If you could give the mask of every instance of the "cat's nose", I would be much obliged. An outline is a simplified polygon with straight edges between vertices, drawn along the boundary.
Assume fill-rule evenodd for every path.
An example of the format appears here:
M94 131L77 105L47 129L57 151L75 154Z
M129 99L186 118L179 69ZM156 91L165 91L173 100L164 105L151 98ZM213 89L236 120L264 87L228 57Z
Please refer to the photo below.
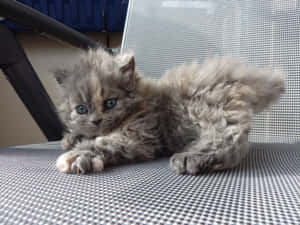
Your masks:
M92 123L97 126L100 124L102 120L98 119L99 120L93 120Z

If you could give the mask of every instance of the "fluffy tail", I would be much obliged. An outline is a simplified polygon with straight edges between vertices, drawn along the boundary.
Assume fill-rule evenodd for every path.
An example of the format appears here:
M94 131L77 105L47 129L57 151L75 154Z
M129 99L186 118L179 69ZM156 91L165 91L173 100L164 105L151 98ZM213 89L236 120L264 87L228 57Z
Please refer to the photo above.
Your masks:
M263 111L267 107L279 100L280 95L284 92L285 89L284 76L282 72L269 68L263 69L259 69L239 61L228 58L226 58L215 62L218 66L229 82L238 82L240 89L235 93L238 93L242 99L250 103L255 114Z
M170 85L175 92L171 94L175 96L178 95L185 99L191 99L196 96L202 96L201 98L212 104L227 103L228 107L233 109L245 104L251 107L254 113L258 113L262 111L267 107L278 100L280 96L284 91L285 87L284 80L284 76L281 72L271 69L259 69L242 62L238 59L226 58L213 58L206 61L201 65L197 63L185 64L179 66L171 69L161 78L161 84L167 87Z

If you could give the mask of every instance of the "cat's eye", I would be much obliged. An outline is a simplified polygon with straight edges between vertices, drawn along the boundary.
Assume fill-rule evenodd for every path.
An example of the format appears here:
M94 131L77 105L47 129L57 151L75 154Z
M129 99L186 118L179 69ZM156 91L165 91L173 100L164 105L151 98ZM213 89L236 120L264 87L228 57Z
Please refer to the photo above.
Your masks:
M87 106L83 105L77 105L79 106L75 106L77 107L75 108L77 113L81 115L86 114L88 113L88 109Z
M115 107L117 103L117 99L115 98L111 98L113 99L108 99L104 101L104 105L105 109L111 109Z

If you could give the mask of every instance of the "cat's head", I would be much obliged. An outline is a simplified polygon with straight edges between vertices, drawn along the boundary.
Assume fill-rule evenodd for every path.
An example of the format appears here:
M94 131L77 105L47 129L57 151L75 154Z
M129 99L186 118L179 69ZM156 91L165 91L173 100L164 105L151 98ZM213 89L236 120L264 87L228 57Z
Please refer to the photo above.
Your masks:
M138 108L141 97L136 95L136 89L139 78L135 70L135 62L133 54L121 54L116 56L112 56L100 49L89 51L83 55L79 63L71 70L59 70L55 71L55 77L61 88L61 103L58 109L61 118L68 129L74 133L88 136L105 135L120 127L125 120Z

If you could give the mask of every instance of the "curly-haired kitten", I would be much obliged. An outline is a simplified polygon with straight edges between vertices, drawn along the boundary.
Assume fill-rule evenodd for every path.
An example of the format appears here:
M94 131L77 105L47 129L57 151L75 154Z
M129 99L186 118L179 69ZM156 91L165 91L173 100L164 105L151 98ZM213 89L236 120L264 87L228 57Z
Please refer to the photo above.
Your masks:
M277 100L284 89L284 79L281 74L270 70L259 70L235 60L227 58L215 58L207 61L202 65L195 63L181 65L166 72L160 80L154 81L140 75L135 69L135 61L132 54L121 54L113 57L102 50L89 50L72 71L60 70L56 72L56 78L62 88L62 101L59 112L68 130L62 142L63 148L69 150L60 156L57 161L57 167L61 172L70 173L82 173L103 171L106 166L139 161L152 160L161 156L171 156L170 163L171 169L180 174L186 173L195 174L205 171L227 169L236 166L245 156L249 150L248 135L252 116Z

